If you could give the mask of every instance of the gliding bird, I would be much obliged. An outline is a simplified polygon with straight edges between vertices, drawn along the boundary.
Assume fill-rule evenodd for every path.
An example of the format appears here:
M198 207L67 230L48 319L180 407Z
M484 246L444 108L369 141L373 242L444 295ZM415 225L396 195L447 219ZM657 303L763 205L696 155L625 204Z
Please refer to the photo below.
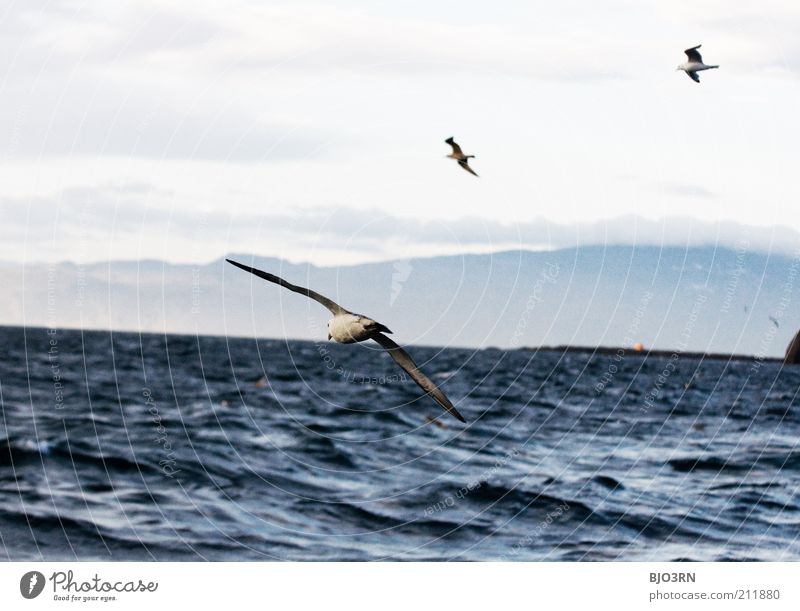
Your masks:
M465 155L459 145L455 142L453 136L444 141L452 147L452 153L445 157L455 159L463 169L477 177L477 173L472 170L468 164L468 159L476 157L473 155Z
M443 392L427 377L419 369L407 352L383 333L392 333L386 326L367 317L349 311L327 298L312 290L292 284L275 275L226 259L231 264L268 281L279 285L289 290L306 296L325 306L334 316L328 323L328 339L345 344L360 342L372 339L385 349L396 363L429 395L453 416L462 422L466 422Z
M697 72L710 69L716 69L720 67L717 65L707 65L703 63L702 57L698 50L702 45L697 45L697 46L684 51L687 56L688 61L678 66L675 70L683 70L693 80L700 84L700 80Z

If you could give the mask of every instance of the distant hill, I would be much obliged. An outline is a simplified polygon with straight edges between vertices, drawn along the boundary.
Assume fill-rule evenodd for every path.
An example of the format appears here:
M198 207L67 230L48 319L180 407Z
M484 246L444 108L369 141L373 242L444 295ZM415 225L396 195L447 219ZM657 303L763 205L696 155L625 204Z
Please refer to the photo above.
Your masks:
M267 270L328 295L347 308L367 314L388 325L402 344L515 347L547 345L632 345L635 341L656 349L746 353L780 357L800 325L800 258L713 248L594 246L546 252L513 251L496 254L437 257L329 268L240 254L229 257ZM319 305L234 268L221 259L205 265L175 265L157 261L40 265L0 265L4 299L0 303L0 323L10 325L103 328L165 332L324 339L328 313Z

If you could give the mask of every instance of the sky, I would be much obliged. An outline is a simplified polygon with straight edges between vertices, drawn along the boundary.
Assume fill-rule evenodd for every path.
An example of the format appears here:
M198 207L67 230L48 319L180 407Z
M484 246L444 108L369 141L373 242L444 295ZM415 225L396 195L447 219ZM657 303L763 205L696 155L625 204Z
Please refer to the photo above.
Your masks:
M800 127L800 5L795 1L726 2L720 1L409 2L225 2L0 0L0 249L0 260L13 262L163 259L173 262L206 262L234 251L333 265L415 256L612 243L749 245L760 250L792 252L800 241L800 183L794 180ZM674 68L685 60L682 50L701 43L705 60L722 68L702 74L700 86ZM445 157L451 135L472 155L477 179Z

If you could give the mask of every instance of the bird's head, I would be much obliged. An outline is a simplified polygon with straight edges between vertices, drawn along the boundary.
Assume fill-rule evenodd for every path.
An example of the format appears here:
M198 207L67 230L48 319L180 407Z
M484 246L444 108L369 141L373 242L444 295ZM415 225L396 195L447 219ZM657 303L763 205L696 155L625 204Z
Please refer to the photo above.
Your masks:
M327 323L328 332L327 337L327 338L329 342L332 338L332 334L331 336L330 328L332 323L332 320L329 320Z

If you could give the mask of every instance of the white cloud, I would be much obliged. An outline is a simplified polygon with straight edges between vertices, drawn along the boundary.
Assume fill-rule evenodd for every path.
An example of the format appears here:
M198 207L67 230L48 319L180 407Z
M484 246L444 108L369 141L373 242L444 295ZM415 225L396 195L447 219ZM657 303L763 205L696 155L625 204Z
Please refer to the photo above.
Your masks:
M107 259L165 259L174 262L205 262L232 252L244 252L328 265L472 252L495 252L513 249L549 250L594 245L635 245L692 247L710 246L794 255L800 248L800 233L782 227L750 227L730 222L704 222L682 216L653 219L629 216L572 224L559 224L543 219L514 223L474 217L428 220L400 217L377 209L361 210L346 207L299 209L289 212L268 211L244 214L201 208L190 210L169 207L175 194L145 183L131 183L72 188L48 197L30 198L0 198L0 210L5 221L0 228L0 259L21 260L15 237L25 236L25 260L72 261L93 261Z
M622 240L630 226L612 220L636 214L652 224L663 218L687 217L704 227L780 225L800 231L799 188L792 179L796 157L798 80L800 7L794 3L652 2L512 2L491 6L479 1L379 3L344 1L335 3L167 2L144 0L122 4L92 1L10 3L0 22L0 128L0 181L7 199L25 210L25 218L48 221L55 201L67 211L69 195L86 184L149 183L154 192L136 198L111 195L105 187L93 195L127 215L127 224L98 212L110 241L83 242L90 259L137 255L203 259L239 241L299 260L310 247L318 260L350 261L391 255L389 246L360 234L349 252L327 247L303 232L332 210L349 210L350 217L330 221L342 237L355 236L364 218L387 218L431 242L416 239L415 252L515 242L513 227L561 236L609 231ZM71 258L70 248L17 218L17 232L5 231L4 257L39 256L21 246L34 245L47 258ZM698 86L673 70L686 46L702 42L707 58L723 66ZM199 245L188 232L158 216L165 210L188 226L197 209L224 225L226 234ZM443 157L450 134L475 153L481 179L473 181ZM263 219L306 227L282 242L259 222ZM136 248L129 245L133 225L140 233ZM493 239L482 238L483 222Z

